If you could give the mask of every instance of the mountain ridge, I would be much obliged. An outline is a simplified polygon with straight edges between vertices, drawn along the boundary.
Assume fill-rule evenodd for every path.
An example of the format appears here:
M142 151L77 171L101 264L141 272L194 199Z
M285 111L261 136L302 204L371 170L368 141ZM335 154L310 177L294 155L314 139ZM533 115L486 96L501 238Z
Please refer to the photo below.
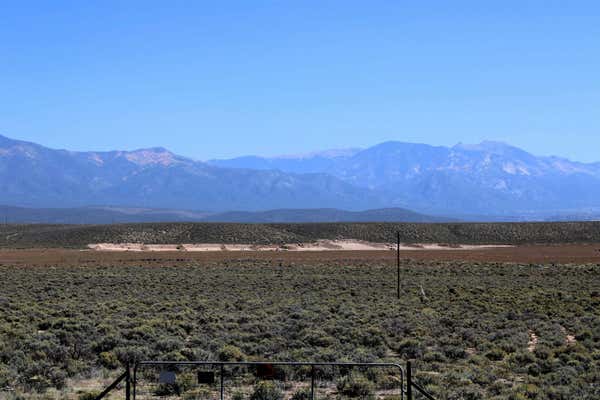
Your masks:
M360 151L345 159L331 158L326 172L356 186L383 192L399 204L411 204L410 208L420 212L450 215L455 214L472 214L505 215L543 211L548 213L599 206L596 198L600 193L600 163L583 163L556 156L535 156L521 149L501 142L485 141L476 145L458 144L451 147L392 141L387 141ZM292 160L282 163L275 159L268 159L261 164L284 171ZM219 165L230 167L244 167L244 157L219 161ZM312 168L316 172L325 172L317 168Z
M299 208L337 207L355 210L385 205L375 193L366 192L327 174L297 174L269 171L255 171L221 168L174 154L162 148L144 149L131 151L77 152L50 149L33 143L14 140L2 137L0 141L0 203L18 206L41 207L79 207L100 203L137 207L190 209L203 209L211 211L225 211L235 209L251 210L288 207Z
M304 223L308 222L319 223L354 222L396 222L417 223L456 222L456 219L425 215L399 208L377 209L358 211L351 211L336 209L279 209L253 212L247 211L232 211L220 213L211 213L199 211L138 208L132 208L109 206L93 206L77 208L26 208L0 205L0 217L3 224L87 224L142 223L175 222L207 222L230 223Z
M484 215L501 217L527 215L585 215L586 210L600 208L600 163L583 163L556 156L536 156L506 143L487 141L475 145L459 144L451 147L391 141L362 149L349 148L289 156L268 157L248 156L225 160L199 161L178 155L162 147L145 148L129 151L78 152L52 149L30 142L20 141L0 136L0 204L33 207L83 207L92 204L114 204L119 206L176 209L201 209L213 213L233 210L256 211L279 209L334 208L352 211L398 207L429 215Z

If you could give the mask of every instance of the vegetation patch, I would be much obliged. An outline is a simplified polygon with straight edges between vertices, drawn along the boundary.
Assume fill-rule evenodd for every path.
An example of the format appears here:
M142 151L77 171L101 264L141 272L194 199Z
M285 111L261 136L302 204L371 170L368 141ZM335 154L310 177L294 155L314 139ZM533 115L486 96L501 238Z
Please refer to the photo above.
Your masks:
M393 242L399 231L402 243L444 243L449 249L459 244L506 244L510 245L525 244L596 243L600 241L600 222L563 222L559 223L327 223L271 224L207 223L153 223L94 225L0 225L0 248L62 247L83 248L92 243L132 243L181 245L187 243L237 244L241 243L263 245L270 244L305 243L325 239L329 240L350 239L379 243Z

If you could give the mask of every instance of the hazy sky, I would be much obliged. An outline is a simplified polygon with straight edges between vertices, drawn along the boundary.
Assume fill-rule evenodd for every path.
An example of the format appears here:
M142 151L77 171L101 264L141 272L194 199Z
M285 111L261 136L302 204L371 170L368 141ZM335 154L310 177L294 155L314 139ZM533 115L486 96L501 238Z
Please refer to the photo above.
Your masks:
M486 139L505 141L537 154L557 154L584 161L600 160L600 2L596 1L282 1L52 1L3 1L0 28L0 134L53 147L81 150L129 149L161 145L183 155L202 159L251 154L272 155L344 147L367 146L388 140L396 140L448 145L479 142Z

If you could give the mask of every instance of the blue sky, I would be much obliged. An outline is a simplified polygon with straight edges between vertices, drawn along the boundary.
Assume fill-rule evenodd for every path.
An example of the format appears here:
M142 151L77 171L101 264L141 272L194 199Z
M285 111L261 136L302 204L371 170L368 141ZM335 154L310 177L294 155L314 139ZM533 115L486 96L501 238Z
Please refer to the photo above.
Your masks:
M181 154L199 159L228 157L245 154L269 155L306 152L319 149L369 146L389 139L443 145L494 140L505 141L537 154L556 154L584 161L600 160L600 3L571 1L260 1L91 1L4 1L0 26L0 134L59 148L78 150L131 149L161 145Z

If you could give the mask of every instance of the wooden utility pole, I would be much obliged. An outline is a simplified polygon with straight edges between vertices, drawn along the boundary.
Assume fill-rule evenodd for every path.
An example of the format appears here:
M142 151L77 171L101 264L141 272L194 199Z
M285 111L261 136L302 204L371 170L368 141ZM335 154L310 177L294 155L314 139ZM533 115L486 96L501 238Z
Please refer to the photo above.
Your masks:
M400 299L400 233L398 230L397 235L397 298Z

